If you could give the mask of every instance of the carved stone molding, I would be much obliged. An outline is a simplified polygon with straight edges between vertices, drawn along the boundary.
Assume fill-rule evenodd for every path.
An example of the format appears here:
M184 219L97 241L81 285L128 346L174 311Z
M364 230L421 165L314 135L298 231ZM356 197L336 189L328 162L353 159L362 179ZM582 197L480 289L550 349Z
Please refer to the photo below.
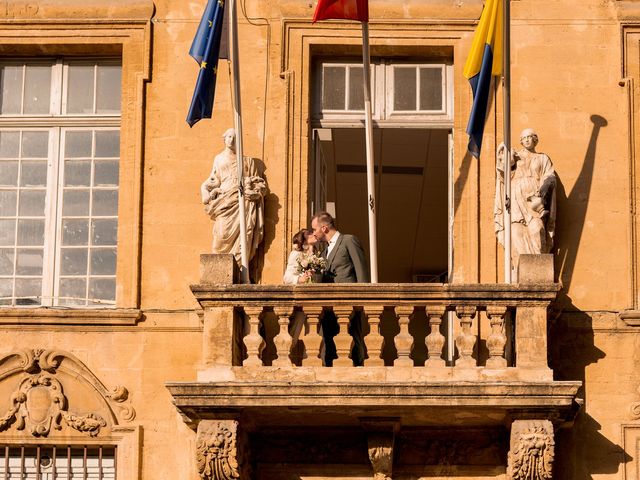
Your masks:
M125 387L119 386L110 391L93 375L85 365L72 355L62 351L38 349L25 349L0 357L0 383L5 382L14 377L18 377L18 386L10 395L10 407L0 418L0 431L8 430L15 424L16 431L26 430L36 437L46 437L54 430L61 430L64 425L78 432L84 433L93 437L99 435L102 429L108 425L117 425L119 418L129 422L135 418L135 411L128 401L128 392ZM64 392L63 382L66 382L66 389L72 389L79 387L71 382L85 382L85 387L100 394L99 402L103 404L102 413L92 412L83 415L70 410L68 395ZM109 413L108 418L104 418L104 412Z
M196 458L198 471L202 480L230 480L247 478L247 467L243 463L243 454L244 442L239 439L239 421L231 420L201 421L198 427L196 446Z
M391 480L392 478L395 435L400 428L400 424L398 418L361 418L360 421L366 432L367 438L369 460L372 466L374 475L373 480Z
M635 420L640 420L640 402L632 402L630 406L630 414L632 419ZM640 387L638 387L637 391L640 395Z
M554 456L554 432L552 423L548 420L515 420L512 425L511 431L510 450L508 456L507 479L512 480L552 480L552 467Z

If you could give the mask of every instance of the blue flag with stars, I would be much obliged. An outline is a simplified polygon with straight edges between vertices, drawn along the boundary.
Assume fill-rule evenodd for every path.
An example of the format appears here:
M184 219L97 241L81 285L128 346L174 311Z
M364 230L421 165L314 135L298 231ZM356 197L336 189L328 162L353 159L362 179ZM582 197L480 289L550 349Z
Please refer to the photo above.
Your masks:
M200 69L186 121L191 127L202 118L211 118L213 107L217 69L223 27L224 7L224 0L208 0L202 19L199 25L189 53L200 65Z

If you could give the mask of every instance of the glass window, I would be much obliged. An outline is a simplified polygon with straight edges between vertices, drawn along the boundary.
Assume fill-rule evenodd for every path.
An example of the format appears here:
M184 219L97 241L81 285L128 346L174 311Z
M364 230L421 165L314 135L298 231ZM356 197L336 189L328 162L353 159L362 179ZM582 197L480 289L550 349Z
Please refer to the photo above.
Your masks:
M42 126L42 120L34 119L34 127L12 128L0 126L0 305L115 305L117 242L120 133L119 128L121 67L113 61L70 62L58 61L0 65L1 93L0 117L20 115L24 117L23 123L29 123L29 118L45 114L51 118L50 125ZM67 127L67 115L84 115L81 126ZM114 127L94 126L97 117L104 114L113 115L113 120L101 120L101 125L112 123ZM65 93L61 106L50 94L55 91Z

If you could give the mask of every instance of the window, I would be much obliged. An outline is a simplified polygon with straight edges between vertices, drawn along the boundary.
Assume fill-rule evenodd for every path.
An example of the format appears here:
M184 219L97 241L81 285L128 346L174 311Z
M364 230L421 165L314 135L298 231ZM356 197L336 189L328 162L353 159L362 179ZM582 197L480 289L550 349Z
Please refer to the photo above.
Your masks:
M85 60L56 59L47 61L0 62L0 305L98 306L115 305L120 141L121 66L119 61L107 59Z
M443 63L411 63L394 60L378 59L372 62L372 107L373 117L379 125L398 123L411 123L426 126L451 126L453 117L452 65ZM313 118L315 125L324 127L341 122L359 122L364 112L363 77L363 68L361 63L338 62L320 62L316 65L316 74L320 80L316 91Z
M0 447L0 479L7 480L61 480L74 479L97 480L116 480L116 474L115 447L74 447L70 446L60 447L48 445L40 446L8 446Z

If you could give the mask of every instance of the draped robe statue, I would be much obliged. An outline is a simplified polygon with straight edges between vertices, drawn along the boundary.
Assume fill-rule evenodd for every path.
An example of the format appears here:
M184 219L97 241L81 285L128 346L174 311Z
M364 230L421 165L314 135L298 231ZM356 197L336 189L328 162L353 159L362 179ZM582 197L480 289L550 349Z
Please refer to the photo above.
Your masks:
M214 222L213 227L213 234L212 253L224 254L231 253L239 264L241 255L240 238L238 183L237 163L235 148L235 129L228 129L224 134L225 149L215 157L211 173L201 186L201 193L206 212ZM264 235L264 198L267 189L265 180L260 176L256 164L252 158L244 157L244 184L245 210L248 260L252 259Z
M555 230L556 206L556 176L551 160L546 154L535 152L539 136L531 129L525 129L520 136L523 149L512 153L511 169L511 254L513 267L516 273L520 254L534 254L549 253L552 247ZM504 244L504 227L503 206L505 145L501 144L498 151L494 216L495 228L499 243Z

